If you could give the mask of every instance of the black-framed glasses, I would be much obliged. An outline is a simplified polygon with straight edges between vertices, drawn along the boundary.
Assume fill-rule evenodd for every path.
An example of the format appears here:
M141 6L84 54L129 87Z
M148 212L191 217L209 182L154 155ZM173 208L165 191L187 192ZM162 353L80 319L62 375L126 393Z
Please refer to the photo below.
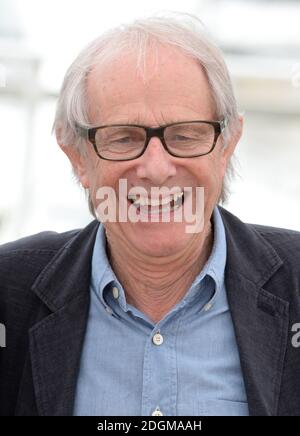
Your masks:
M90 128L85 128L78 125L78 132L89 140L93 146L95 151L99 158L112 161L126 161L135 159L141 156L145 151L151 138L155 137L159 138L163 146L168 153L174 157L189 158L202 156L211 153L215 147L218 138L225 128L227 124L226 119L218 121L207 121L201 120L180 122L169 124L154 128L133 124L120 124L106 125Z

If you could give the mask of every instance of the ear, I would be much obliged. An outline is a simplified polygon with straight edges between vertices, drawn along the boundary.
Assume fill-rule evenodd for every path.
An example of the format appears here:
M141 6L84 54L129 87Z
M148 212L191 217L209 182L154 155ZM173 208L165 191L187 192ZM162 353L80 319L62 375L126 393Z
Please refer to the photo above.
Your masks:
M73 168L80 181L82 186L87 189L88 187L89 189L89 184L88 169L87 160L80 151L76 148L72 146L66 145L59 143L59 145L62 150L67 156L70 161Z
M222 150L222 162L225 167L225 170L230 159L235 150L238 143L241 137L243 130L243 126L244 120L242 116L239 116L239 120L234 133L230 138L228 143Z

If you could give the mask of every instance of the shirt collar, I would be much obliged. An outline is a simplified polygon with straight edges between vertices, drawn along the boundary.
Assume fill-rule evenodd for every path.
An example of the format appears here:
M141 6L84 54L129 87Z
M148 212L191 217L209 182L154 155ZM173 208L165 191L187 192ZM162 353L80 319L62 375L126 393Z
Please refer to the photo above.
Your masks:
M220 213L217 207L214 208L212 221L214 232L213 246L209 257L207 261L200 272L195 278L189 290L183 299L187 302L193 302L195 298L197 299L200 293L205 290L208 297L211 293L210 297L215 299L223 288L226 262L226 251L227 253L225 230Z
M104 226L100 223L96 236L92 258L92 263L91 284L92 288L104 306L108 306L104 297L104 291L109 285L118 287L120 291L120 304L122 301L125 309L126 301L124 291L122 286L118 280L109 262L106 252L106 238ZM207 274L215 281L216 293L222 288L224 281L224 274L226 262L226 253L227 249L226 244L225 230L219 210L216 206L213 212L214 240L212 250L208 260L201 271L194 280L190 290L198 288L199 284ZM190 293L189 291L185 299Z
M221 288L224 282L224 278L226 262L226 256L227 250L226 241L225 230L221 216L219 211L216 206L213 212L214 240L212 250L210 256L196 280L200 281L207 274L212 277L216 284L217 290Z
M105 229L102 223L100 223L97 233L92 257L92 262L91 285L93 290L106 308L107 306L104 297L104 289L109 285L114 283L119 284L118 280L109 262L106 251L106 240Z

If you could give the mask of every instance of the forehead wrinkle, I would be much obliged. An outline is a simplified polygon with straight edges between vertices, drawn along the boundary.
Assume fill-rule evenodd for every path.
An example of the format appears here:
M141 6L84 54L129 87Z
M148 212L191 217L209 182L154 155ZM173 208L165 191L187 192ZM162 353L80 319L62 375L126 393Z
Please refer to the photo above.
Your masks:
M125 77L125 85L121 85L120 77L116 73L116 68L111 69L112 64L103 69L96 66L89 76L88 90L89 96L89 109L90 119L104 122L109 121L118 122L122 120L127 123L146 124L157 122L162 125L177 121L197 119L211 116L212 108L213 107L206 77L202 70L202 78L195 84L192 76L187 75L187 80L183 80L186 76L181 76L181 63L178 68L179 77L175 70L175 78L179 82L179 86L173 85L169 75L170 64L165 71L161 71L163 76L157 75L145 83L132 80L133 71L129 68L128 73ZM199 84L203 87L200 94L197 90ZM163 59L160 65L164 67L167 61ZM202 68L197 67L197 77ZM184 64L189 64L190 60L186 59ZM116 65L120 65L120 59ZM196 71L193 65L192 71Z

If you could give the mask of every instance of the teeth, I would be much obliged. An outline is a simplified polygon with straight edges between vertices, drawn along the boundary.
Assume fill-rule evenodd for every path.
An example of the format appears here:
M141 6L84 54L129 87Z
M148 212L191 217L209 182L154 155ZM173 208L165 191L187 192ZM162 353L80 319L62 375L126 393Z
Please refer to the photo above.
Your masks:
M178 200L178 199L182 198L183 194L183 192L179 193L175 193L174 196L174 202L177 202Z
M159 199L151 199L149 200L148 201L148 205L153 206L159 206L160 202Z
M172 202L173 198L175 203L180 199L183 197L183 192L179 192L181 193L175 193L170 196L161 199L154 199L137 195L130 195L128 196L129 200L131 200L136 207L145 206L154 206L152 207L164 206L168 205Z
M141 204L139 205L144 206L148 204L148 199L146 198L140 197L137 201L136 199L134 203L137 204Z
M165 205L171 202L172 200L172 198L171 197L168 197L164 198L161 200L161 204L164 205Z

